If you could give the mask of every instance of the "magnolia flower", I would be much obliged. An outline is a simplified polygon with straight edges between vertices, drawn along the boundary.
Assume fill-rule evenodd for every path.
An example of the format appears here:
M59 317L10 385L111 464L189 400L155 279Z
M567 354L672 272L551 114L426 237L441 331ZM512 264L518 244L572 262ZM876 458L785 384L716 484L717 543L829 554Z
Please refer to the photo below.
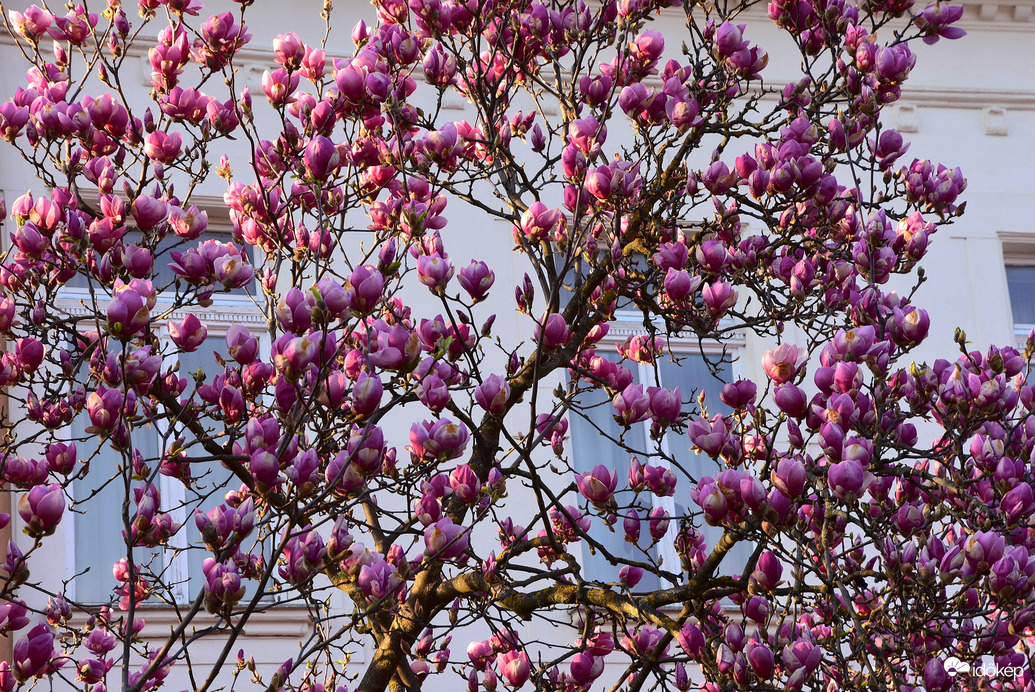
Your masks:
M127 341L141 334L148 326L150 319L150 314L147 299L136 291L128 287L124 287L117 291L107 308L107 324L108 332L116 338Z
M851 502L860 496L872 480L872 474L866 471L862 464L858 460L848 459L830 466L828 474L828 483L833 494L840 498Z
M207 327L193 314L187 314L182 321L170 320L167 324L168 333L174 344L185 352L192 352L202 345L207 337Z
M517 650L499 654L496 661L499 672L509 686L516 689L522 687L528 680L530 676L531 670L527 654L522 651L515 651Z
M429 287L432 291L440 293L444 291L455 270L450 260L435 253L431 255L423 255L418 258L417 265L417 271L420 282Z
M760 588L766 591L772 591L780 582L783 570L783 566L778 557L770 551L764 551L760 556L756 564L755 570L751 573L751 582L755 584Z
M762 366L767 375L777 384L781 384L792 381L807 359L807 354L796 345L784 343L774 349L770 349L765 352L762 359Z
M469 541L468 529L454 524L450 518L444 517L426 529L424 535L426 554L430 557L440 559L453 559L459 557L466 551Z
M458 281L462 287L471 297L476 302L484 299L495 280L495 275L484 262L472 260L468 266L461 269L458 276Z
M585 498L595 505L601 506L610 504L613 499L618 480L617 470L609 468L603 465L597 465L587 474L576 474L576 480L579 491Z
M536 338L544 349L548 350L553 350L561 347L567 345L573 335L562 314L556 313L551 313L546 319L542 327L537 327L536 332Z
M20 682L36 676L42 675L48 668L54 655L54 636L45 623L40 623L14 644L12 654L12 662L15 676Z
M479 406L489 413L495 415L503 414L510 397L510 388L505 378L494 373L487 376L482 384L475 388L474 397Z
M772 472L772 481L775 487L788 498L793 499L798 497L803 491L807 476L804 464L798 458L784 457L778 462L776 470Z
M464 425L455 423L449 419L443 418L433 422L424 421L418 424L412 424L410 432L410 444L407 448L415 459L429 461L454 459L461 455L470 437L470 433Z
M331 140L317 134L306 147L302 158L308 175L317 180L325 180L336 171L340 163L340 154Z

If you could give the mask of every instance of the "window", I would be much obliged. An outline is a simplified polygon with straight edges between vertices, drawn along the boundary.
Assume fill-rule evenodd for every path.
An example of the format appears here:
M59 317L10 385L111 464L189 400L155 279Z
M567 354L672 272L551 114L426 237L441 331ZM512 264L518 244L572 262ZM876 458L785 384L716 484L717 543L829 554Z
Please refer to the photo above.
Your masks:
M615 496L620 507L628 505L633 499L632 491L620 489L626 486L632 453L613 442L623 434L623 428L614 419L614 409L605 392L598 390L579 397L586 416L569 414L574 470L584 474L600 464L618 471L619 489ZM695 391L704 393L710 415L731 411L719 398L722 385L731 378L731 366L724 363L714 375L711 369L720 358L716 350L709 366L696 343L679 344L674 340L668 344L680 362L675 362L666 355L658 359L657 367L627 361L623 364L633 372L635 384L673 389L678 387L685 401ZM689 473L695 480L722 470L718 462L703 454L693 453L688 435L669 432L660 441L661 450L675 460L678 480L674 497L653 498L654 507L662 507L672 518L695 514L695 524L711 549L723 534L723 529L704 523L698 506L690 498L691 480L680 468ZM679 523L673 520L665 537L652 547L646 523L641 526L639 547L626 541L621 519L625 511L621 511L613 532L596 520L589 533L604 549L617 557L641 561L661 561L661 569L678 572L680 565L674 542ZM584 576L589 579L610 582L617 581L619 567L611 564L599 551L591 553L587 546L583 551ZM627 447L656 454L660 443L650 438L651 422L631 426L622 439ZM615 345L635 332L628 323L615 323L608 337L599 346L596 354L617 361L619 357ZM723 562L722 573L730 573L746 564L753 546L742 541L732 549ZM666 587L655 575L646 574L635 590L648 591ZM641 463L665 464L659 456L640 458Z
M68 530L68 569L75 598L84 603L108 603L113 597L112 565L127 554L122 532L124 527L120 509L126 493L125 484L117 478L109 483L124 463L124 456L85 431L91 421L85 411L69 425L69 439L76 441L79 459L92 458L90 471L86 478L74 481L72 495L79 500L97 494L81 513L76 513ZM160 474L156 482L162 497L161 507L176 523L185 526L170 541L169 548L154 550L149 557L145 549L133 549L137 563L151 562L151 571L163 574L163 580L172 586L172 597L180 603L194 598L203 582L201 564L205 556L198 550L177 551L202 542L191 512L196 505L205 512L223 502L223 491L212 492L227 483L231 473L216 463L206 469L191 469L195 478L203 476L198 492L205 498L201 501L178 480ZM268 338L264 338L265 321L252 299L253 290L212 294L213 304L207 308L194 307L174 314L172 319L181 319L186 312L192 312L208 327L207 341L193 352L177 354L181 378L199 370L205 373L207 383L223 370L213 358L213 351L225 352L223 343L226 331L234 323L250 327L268 353ZM148 425L134 427L132 444L153 466L169 440L168 431ZM87 313L81 302L86 297L87 279L79 276L63 290L58 306L72 315ZM172 235L160 247L154 271L156 288L170 285L174 277L167 267L172 258L164 251L181 240ZM199 241L213 239L223 242L231 241L230 219L216 217L198 240L185 243L177 249L196 248ZM169 302L167 295L160 294L154 314ZM154 330L165 337L164 323ZM123 242L134 242L131 230ZM163 369L175 363L167 357ZM107 508L103 513L92 508Z
M106 603L112 596L113 580L110 567L127 553L122 534L124 527L120 509L126 492L124 482L117 478L111 481L125 461L122 455L85 431L91 421L85 411L72 422L70 436L76 443L80 459L90 458L90 473L74 482L72 491L77 500L96 494L84 512L75 515L73 528L76 599L88 603ZM151 571L164 573L164 581L173 585L173 597L181 603L197 595L195 580L202 578L202 551L192 550L177 555L176 550L201 543L200 535L193 518L185 508L199 507L204 513L223 502L223 492L211 492L230 481L230 471L214 464L206 469L191 469L195 477L203 476L198 491L207 497L199 503L193 495L189 496L179 480L159 474L156 482L162 498L161 509L184 528L171 539L169 548L156 550L149 556L146 549L136 547L134 554L138 563L151 562ZM226 325L209 325L209 339L194 352L178 354L181 378L202 369L208 382L223 371L212 357L213 350L221 351ZM160 458L170 436L150 424L134 427L132 445L153 468L155 460Z
M1006 274L1014 331L1014 340L1017 347L1023 350L1027 337L1031 330L1035 328L1035 264L1028 265L1007 265Z
M111 566L126 554L121 535L123 525L120 510L125 493L124 484L118 479L104 483L114 476L121 460L113 449L103 449L95 455L99 445L90 443L91 436L84 430L91 422L84 411L71 424L70 436L76 444L79 459L90 459L90 469L85 478L74 480L72 494L78 501L93 496L88 507L104 508L109 511L102 512L92 509L72 516L73 524L70 530L74 555L74 595L77 600L89 603L106 603L111 599L114 585ZM144 455L152 457L157 453L158 435L145 435L143 440L134 435L134 444ZM141 561L145 563L148 559L140 549ZM161 555L155 554L150 559L161 559ZM163 482L163 500L166 495Z
M225 224L220 222L212 223L197 240L185 240L170 232L161 239L152 253L155 259L152 280L154 287L159 291L174 284L177 276L170 266L172 260L170 253L174 251L184 252L198 247L199 242L211 240L227 243L233 242L232 230L227 219ZM246 287L216 294L225 304L250 303L249 296L258 295L258 283L254 281ZM77 274L65 284L64 295L83 295L89 287L89 280L85 274ZM121 240L127 246L141 243L143 235L139 230L129 229ZM249 263L254 264L252 247L235 243L244 253Z

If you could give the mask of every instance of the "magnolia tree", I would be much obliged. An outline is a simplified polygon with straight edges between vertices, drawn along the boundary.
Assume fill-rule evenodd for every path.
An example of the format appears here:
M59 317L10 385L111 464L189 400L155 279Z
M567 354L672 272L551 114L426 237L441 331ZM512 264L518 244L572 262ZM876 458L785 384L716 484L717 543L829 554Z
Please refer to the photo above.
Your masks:
M749 27L737 20L754 3L376 0L377 22L352 29L353 50L336 55L327 1L325 35L274 39L259 94L250 95L239 67L251 2L212 17L192 0L108 1L106 7L5 7L8 54L23 58L27 80L0 108L4 157L34 170L40 185L6 204L11 241L0 266L1 379L9 399L0 466L5 490L16 494L21 535L5 547L0 629L13 640L13 661L0 663L0 691L44 683L85 689L157 690L173 672L199 691L231 683L275 690L543 689L862 690L1033 689L1031 650L1035 561L1032 388L1025 381L1029 356L1010 347L968 352L963 334L957 359L918 365L908 354L928 334L929 316L911 300L931 234L961 212L962 172L903 155L908 145L880 120L914 67L914 46L959 37L960 8L902 0L773 0ZM103 603L88 602L38 558L76 520L107 513L122 531ZM774 346L709 400L701 392L650 386L633 376L683 359L671 342L691 343L718 377L735 355L722 346L747 334ZM248 623L293 605L308 608L313 626L278 668L263 669L249 655ZM627 462L576 465L568 439L578 420ZM767 53L752 40L765 29L801 69L790 84L767 82ZM231 295L262 317L208 338L210 307ZM220 187L233 234L211 229L197 193ZM506 267L450 259L504 243L521 257ZM617 315L638 314L643 333L623 341L606 336ZM143 636L147 615L161 604L177 613L172 629ZM462 206L495 223L478 233L447 221ZM524 342L493 328L497 311L524 325ZM152 71L149 97L134 84L142 58ZM468 119L454 123L444 102L467 101ZM955 675L968 665L994 667L998 676ZM176 570L177 558L198 554L199 572ZM657 16L683 33L664 37L652 25ZM362 665L347 662L360 645L370 652ZM241 161L220 154L247 146Z

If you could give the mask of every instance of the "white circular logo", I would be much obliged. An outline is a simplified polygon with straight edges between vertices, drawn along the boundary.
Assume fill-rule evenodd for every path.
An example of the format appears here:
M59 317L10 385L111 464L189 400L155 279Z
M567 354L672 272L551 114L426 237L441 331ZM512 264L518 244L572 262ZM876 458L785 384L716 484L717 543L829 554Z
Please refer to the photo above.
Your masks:
M966 674L971 671L971 664L956 657L953 656L946 659L944 663L944 667L948 676L952 678L956 677L957 675Z

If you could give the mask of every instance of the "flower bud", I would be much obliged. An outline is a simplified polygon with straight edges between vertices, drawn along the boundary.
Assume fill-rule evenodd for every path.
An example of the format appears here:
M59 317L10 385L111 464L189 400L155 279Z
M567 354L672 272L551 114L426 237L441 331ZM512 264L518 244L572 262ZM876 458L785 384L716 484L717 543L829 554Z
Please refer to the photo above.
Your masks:
M65 502L64 493L60 485L52 484L48 486L39 485L33 488L19 499L18 512L24 523L26 532L35 537L39 537L52 534L61 519L65 509Z
M207 328L194 314L188 314L180 321L170 320L167 324L169 335L175 345L185 352L192 352L202 345L207 337Z

